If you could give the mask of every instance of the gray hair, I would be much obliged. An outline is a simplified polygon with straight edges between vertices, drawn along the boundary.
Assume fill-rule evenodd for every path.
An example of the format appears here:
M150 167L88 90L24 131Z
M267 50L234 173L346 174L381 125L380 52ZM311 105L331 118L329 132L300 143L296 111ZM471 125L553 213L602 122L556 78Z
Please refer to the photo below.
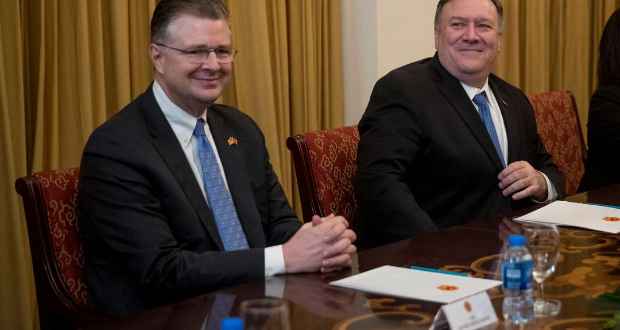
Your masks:
M225 20L230 26L228 9L224 5L221 0L161 0L157 5L153 13L151 21L151 43L164 43L169 39L168 27L175 19L182 15L187 14L200 18L216 20Z

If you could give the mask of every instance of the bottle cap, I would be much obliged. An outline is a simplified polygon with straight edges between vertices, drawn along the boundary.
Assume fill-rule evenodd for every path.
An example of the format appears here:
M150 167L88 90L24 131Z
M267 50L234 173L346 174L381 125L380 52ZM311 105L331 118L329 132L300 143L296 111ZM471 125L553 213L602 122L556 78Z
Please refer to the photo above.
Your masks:
M525 237L522 235L511 235L509 238L509 242L510 246L524 246L525 244Z
M226 318L221 321L221 330L243 330L244 324L243 319L239 318L232 317L230 318Z

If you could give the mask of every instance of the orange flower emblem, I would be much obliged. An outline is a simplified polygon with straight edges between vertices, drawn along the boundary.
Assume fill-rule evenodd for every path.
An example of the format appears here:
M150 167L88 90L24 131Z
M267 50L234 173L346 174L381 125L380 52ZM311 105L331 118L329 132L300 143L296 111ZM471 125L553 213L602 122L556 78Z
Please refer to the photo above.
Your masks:
M227 141L229 145L237 145L238 143L237 139L233 137L229 137L229 139Z
M616 217L605 217L602 219L606 221L613 222L620 221L620 218Z
M456 286L452 285L441 285L437 287L437 289L445 291L452 291L460 289Z

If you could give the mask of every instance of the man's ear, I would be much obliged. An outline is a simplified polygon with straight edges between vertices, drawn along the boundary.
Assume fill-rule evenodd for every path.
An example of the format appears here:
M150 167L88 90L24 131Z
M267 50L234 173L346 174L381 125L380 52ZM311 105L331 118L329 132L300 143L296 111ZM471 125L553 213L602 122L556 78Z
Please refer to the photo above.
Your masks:
M435 47L437 51L438 44L439 32L439 28L435 27L434 30L434 37Z
M149 56L156 71L161 73L163 69L162 60L163 62L163 55L162 50L159 46L155 44L151 44L149 48Z

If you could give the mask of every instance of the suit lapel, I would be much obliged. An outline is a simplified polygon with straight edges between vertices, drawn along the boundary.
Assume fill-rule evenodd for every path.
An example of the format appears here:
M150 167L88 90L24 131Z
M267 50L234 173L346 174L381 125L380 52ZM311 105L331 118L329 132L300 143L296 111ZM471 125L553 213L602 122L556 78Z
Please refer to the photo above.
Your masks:
M213 240L221 250L224 250L223 244L220 237L215 220L206 202L190 166L177 138L156 101L153 94L151 85L148 92L142 107L147 123L147 128L154 138L152 143L162 159L182 188L187 198L193 206L198 216Z
M498 87L494 80L495 79L492 74L489 78L489 84L494 94L499 105L502 116L507 137L508 158L507 165L517 160L519 147L518 131L514 114L513 108L511 108L512 103L507 94L498 88Z
M439 88L440 92L452 106L468 127L487 153L499 171L503 170L503 166L492 141L487 131L485 126L472 102L458 80L447 72L441 65L436 54L430 63L436 74L436 79L442 84Z
M257 212L252 190L246 167L241 144L248 141L237 141L238 144L232 144L227 141L231 138L238 138L239 136L231 126L215 109L219 106L215 105L207 111L207 119L225 174L226 180L236 211L250 247L265 247L266 243L261 223L260 217Z

